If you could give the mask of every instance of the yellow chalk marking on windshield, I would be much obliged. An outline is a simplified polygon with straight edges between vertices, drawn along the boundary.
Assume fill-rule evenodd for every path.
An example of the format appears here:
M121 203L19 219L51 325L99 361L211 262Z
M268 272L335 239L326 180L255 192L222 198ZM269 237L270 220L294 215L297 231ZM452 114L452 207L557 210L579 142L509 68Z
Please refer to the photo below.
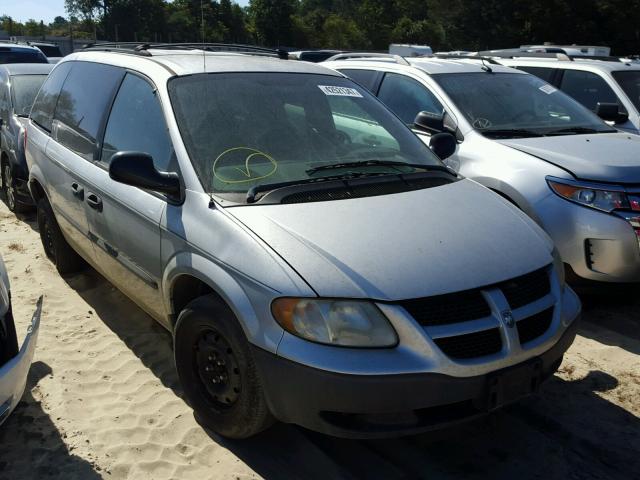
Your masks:
M247 183L270 177L272 175L276 172L278 165L275 159L266 153L249 147L233 147L222 152L215 160L213 164L213 174L215 178L224 183L230 184ZM243 150L253 152L246 156L244 163L244 167L235 167L234 169L238 171L243 175L247 177L247 179L235 180L226 179L220 176L217 171L217 164L221 159L230 153ZM253 177L250 167L250 163L253 158L259 156L264 157L272 164L273 168L269 173L260 176Z

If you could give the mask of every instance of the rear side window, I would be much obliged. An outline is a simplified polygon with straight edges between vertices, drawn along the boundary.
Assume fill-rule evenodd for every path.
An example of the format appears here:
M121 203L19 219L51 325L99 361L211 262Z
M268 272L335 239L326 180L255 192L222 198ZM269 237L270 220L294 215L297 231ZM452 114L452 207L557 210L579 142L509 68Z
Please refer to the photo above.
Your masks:
M125 71L115 67L101 64L76 61L64 84L57 103L54 118L53 130L55 139L60 143L88 160L93 160L96 152L96 142L108 109Z
M113 154L119 151L136 151L150 154L153 158L155 167L162 171L170 170L170 163L174 157L173 150L161 106L156 91L151 84L136 75L127 74L119 90L111 111L105 133L101 159L105 163L109 163Z
M0 64L25 63L48 63L48 61L44 54L38 50L32 49L14 49L10 47L0 47Z
M27 115L31 109L34 99L43 83L46 79L46 75L16 75L11 78L12 86L14 113L21 115Z
M402 75L394 74L386 74L378 95L379 99L389 107L406 125L413 125L415 118L419 112L424 111L431 113L439 114L443 114L443 106L429 90L417 81Z
M54 68L42 86L34 102L30 116L35 123L50 133L52 126L53 115L60 92L62 86L71 68L72 62L65 62Z
M548 83L552 83L552 80L556 69L541 67L519 66L516 68L527 73L534 75L540 78Z
M575 70L565 70L562 79L561 89L580 103L592 111L596 110L597 103L616 103L621 105L616 95L603 78L596 74L590 72Z
M356 69L344 69L339 71L349 77L356 82L367 89L372 92L374 91L375 87L376 80L379 75L377 71Z

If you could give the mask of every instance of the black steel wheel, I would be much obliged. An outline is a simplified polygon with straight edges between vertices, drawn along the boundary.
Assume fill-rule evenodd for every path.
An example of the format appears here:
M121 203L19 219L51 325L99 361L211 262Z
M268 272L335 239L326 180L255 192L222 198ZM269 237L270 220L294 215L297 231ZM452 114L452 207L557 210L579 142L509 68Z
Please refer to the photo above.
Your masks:
M204 426L225 437L241 439L255 435L272 424L273 420L267 405L261 379L255 364L251 349L239 322L228 307L212 294L193 299L180 313L174 331L174 353L177 372L187 400L195 412L196 419Z

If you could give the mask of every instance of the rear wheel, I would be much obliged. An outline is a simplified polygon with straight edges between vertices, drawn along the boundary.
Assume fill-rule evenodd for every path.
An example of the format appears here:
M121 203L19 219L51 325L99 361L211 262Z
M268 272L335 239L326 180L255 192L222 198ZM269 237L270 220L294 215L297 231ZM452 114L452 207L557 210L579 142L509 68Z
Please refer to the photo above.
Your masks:
M46 198L43 198L38 201L37 208L37 219L41 239L46 255L55 265L59 273L63 275L77 272L81 270L85 265L83 260L72 248L67 242L62 233L56 220L50 204Z
M225 437L242 439L255 435L272 424L273 420L266 403L262 387L248 342L236 318L226 306L222 306L213 296L207 295L193 301L180 313L174 335L174 352L177 371L188 402L195 411L197 419L206 427Z

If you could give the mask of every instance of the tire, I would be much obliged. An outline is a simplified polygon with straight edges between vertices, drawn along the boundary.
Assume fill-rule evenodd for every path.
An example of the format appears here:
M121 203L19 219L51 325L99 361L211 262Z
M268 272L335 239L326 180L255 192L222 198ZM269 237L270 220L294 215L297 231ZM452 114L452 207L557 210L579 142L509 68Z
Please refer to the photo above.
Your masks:
M72 248L67 242L62 233L56 220L50 204L46 198L43 198L38 201L37 208L37 218L40 235L44 250L47 256L54 264L61 275L71 274L82 270L85 265L84 261Z
M11 164L5 160L2 164L2 191L4 195L6 204L10 211L17 213L27 212L32 209L29 205L25 205L16 199L16 192L13 184L14 174Z
M0 320L0 322L4 322L5 328L0 328L0 367L13 358L19 353L15 324L13 318L11 306L9 304L9 309L3 320Z
M268 408L259 376L248 342L237 320L228 307L222 306L211 294L194 299L180 314L174 332L174 353L177 372L188 403L194 409L196 418L202 425L227 438L242 439L250 437L269 427L274 421Z

